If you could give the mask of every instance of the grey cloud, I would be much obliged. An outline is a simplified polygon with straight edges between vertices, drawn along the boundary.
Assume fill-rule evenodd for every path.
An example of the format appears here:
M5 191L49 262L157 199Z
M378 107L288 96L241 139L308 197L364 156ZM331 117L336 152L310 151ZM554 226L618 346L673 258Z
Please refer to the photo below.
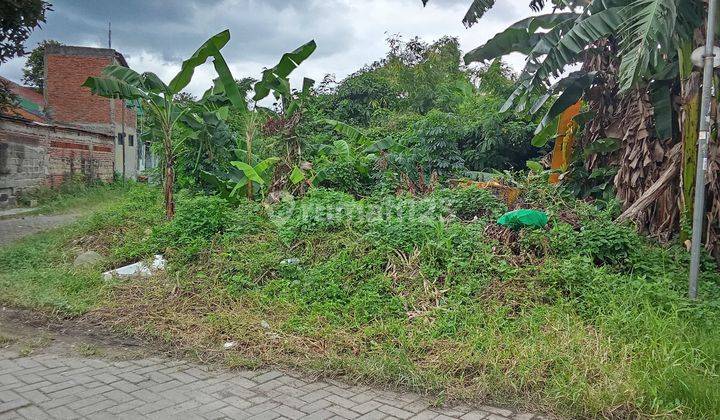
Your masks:
M236 71L236 76L258 75L263 66L273 65L282 54L311 39L317 40L318 50L303 67L303 75L319 78L325 73L335 73L339 78L384 55L386 34L401 33L406 36L417 35L429 41L445 34L460 37L464 49L473 48L486 40L503 27L528 14L527 0L499 0L483 22L468 30L462 26L461 20L471 0L431 0L425 9L419 0L50 0L55 6L43 28L35 31L27 44L29 49L42 39L55 39L70 45L107 46L107 21L112 20L113 47L122 52L141 71L153 71L167 75L181 60L186 58L208 37L226 28L231 30L232 39L222 52ZM15 80L20 80L23 58L3 64L0 74ZM193 81L193 89L202 92L212 72L207 72L203 80Z
M208 37L225 28L230 28L233 40L226 48L226 54L240 59L244 56L259 60L274 57L309 40L309 36L314 36L322 48L316 53L320 56L344 48L352 41L352 34L346 31L342 3L325 1L237 0L216 1L202 0L186 1L136 0L114 1L56 0L46 28L41 34L43 38L55 38L68 43L94 43L105 46L107 40L107 22L112 21L113 47L128 54L144 51L156 54L166 61L175 61L186 57Z

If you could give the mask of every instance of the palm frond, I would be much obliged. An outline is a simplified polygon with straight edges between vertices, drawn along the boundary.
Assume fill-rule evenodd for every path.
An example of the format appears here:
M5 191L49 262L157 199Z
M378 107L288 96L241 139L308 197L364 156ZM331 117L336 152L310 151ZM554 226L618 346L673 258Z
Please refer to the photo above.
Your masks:
M465 26L469 28L470 27L479 21L486 12L494 6L496 0L473 0L471 4L462 21ZM421 0L425 7L430 0Z
M565 33L549 33L546 39L554 44L533 75L533 85L547 82L550 78L559 76L564 70L567 65L577 62L582 58L579 53L595 42L615 32L621 26L620 13L621 8L616 7L608 9L579 20Z
M678 0L633 0L621 10L623 24L620 30L621 45L620 86L620 91L626 91L637 84L651 65L657 62L661 54L674 50L674 35L678 12Z
M464 17L462 22L466 27L470 27L479 21L486 12L494 6L496 0L473 0L473 1L467 12Z
M465 55L464 58L466 64L473 62L494 59L513 52L520 52L524 54L529 54L538 43L545 37L545 33L536 33L539 28L550 29L563 22L569 20L575 21L580 15L574 13L555 13L538 16L533 16L519 21L513 24L502 32L497 34L485 44L472 50Z

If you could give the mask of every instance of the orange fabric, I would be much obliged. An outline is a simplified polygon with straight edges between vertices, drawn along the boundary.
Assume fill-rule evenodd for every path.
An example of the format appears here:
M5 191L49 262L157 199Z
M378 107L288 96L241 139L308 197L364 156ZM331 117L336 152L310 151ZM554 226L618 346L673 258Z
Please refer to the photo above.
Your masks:
M582 104L579 101L561 113L558 123L558 131L555 144L552 155L551 169L563 171L567 169L572 154L575 137L575 131L577 127L577 123L573 119L580 113ZM559 173L554 173L550 175L549 182L555 184L559 182Z

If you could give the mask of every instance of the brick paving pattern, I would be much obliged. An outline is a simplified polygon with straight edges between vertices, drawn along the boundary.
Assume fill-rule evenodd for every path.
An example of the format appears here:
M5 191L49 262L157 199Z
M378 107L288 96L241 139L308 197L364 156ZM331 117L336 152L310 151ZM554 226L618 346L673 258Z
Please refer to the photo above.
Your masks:
M213 370L186 362L156 358L120 361L43 354L24 357L13 351L0 350L0 418L58 419L81 418L107 419L142 418L169 419L217 419L224 418L257 419L380 419L384 418L417 419L533 419L542 417L527 413L516 413L506 409L484 406L477 408L462 406L437 408L432 406L430 401L416 394L382 391L365 387L351 386L332 380L310 380L273 370L255 371L235 371Z

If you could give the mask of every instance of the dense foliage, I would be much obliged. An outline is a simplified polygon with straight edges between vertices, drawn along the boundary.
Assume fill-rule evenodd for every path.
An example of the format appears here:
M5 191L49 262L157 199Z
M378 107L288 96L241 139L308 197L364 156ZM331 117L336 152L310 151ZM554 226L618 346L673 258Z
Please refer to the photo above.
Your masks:
M0 63L4 62L11 58L25 54L25 42L33 30L41 24L45 22L45 14L51 10L51 4L42 0L16 0L14 1L3 1L0 5Z
M236 366L281 363L434 392L444 396L488 400L573 417L720 416L720 388L714 385L720 372L720 336L713 327L720 319L720 277L712 259L703 260L702 301L685 299L687 254L682 246L662 247L637 233L632 225L617 222L619 203L603 194L604 201L577 200L575 195L592 196L586 184L553 185L538 159L547 149L531 146L537 119L501 112L504 102L529 75L518 80L499 60L479 68L464 67L456 38L443 38L431 44L393 37L386 57L337 82L329 75L318 85L306 78L300 86L291 86L289 77L316 49L313 40L286 54L257 78L234 79L218 51L230 39L227 31L214 36L191 57L168 86L151 73L140 74L115 66L85 84L99 94L137 99L156 109L145 116L146 135L163 141L166 215L163 219L159 194L151 187L134 187L123 192L125 199L89 219L88 224L14 246L0 253L0 284L9 303L57 307L75 313L95 306L94 316L127 330L203 356L221 358ZM162 252L170 264L165 274L111 286L104 301L93 273ZM181 93L196 66L213 57L220 78L200 99ZM550 217L548 226L513 230L497 224L500 215L517 208L542 210ZM108 258L96 267L78 270L85 283L71 278L71 249L99 249ZM539 111L555 112L541 92L525 91L522 96ZM477 20L494 2L475 0L466 21ZM238 346L218 352L226 340Z
M270 109L257 102L250 109L226 108L224 113L208 112L207 103L222 96L222 92L187 101L188 115L175 133L177 148L177 176L180 187L220 194L231 201L241 196L260 198L270 195L274 200L282 190L302 194L310 187L326 187L348 192L357 197L370 195L377 191L431 189L434 183L462 177L476 178L494 170L519 169L544 150L529 146L535 122L528 118L499 113L504 97L513 90L513 74L500 62L478 69L469 69L461 65L457 39L445 37L430 45L416 38L407 41L393 36L386 57L337 82L329 75L315 89L313 80L305 79L302 88L290 89L286 74L283 83L268 83L247 77L238 82L239 91L251 94L251 102L272 91L276 101ZM292 53L304 59L313 51L304 52L305 45Z

